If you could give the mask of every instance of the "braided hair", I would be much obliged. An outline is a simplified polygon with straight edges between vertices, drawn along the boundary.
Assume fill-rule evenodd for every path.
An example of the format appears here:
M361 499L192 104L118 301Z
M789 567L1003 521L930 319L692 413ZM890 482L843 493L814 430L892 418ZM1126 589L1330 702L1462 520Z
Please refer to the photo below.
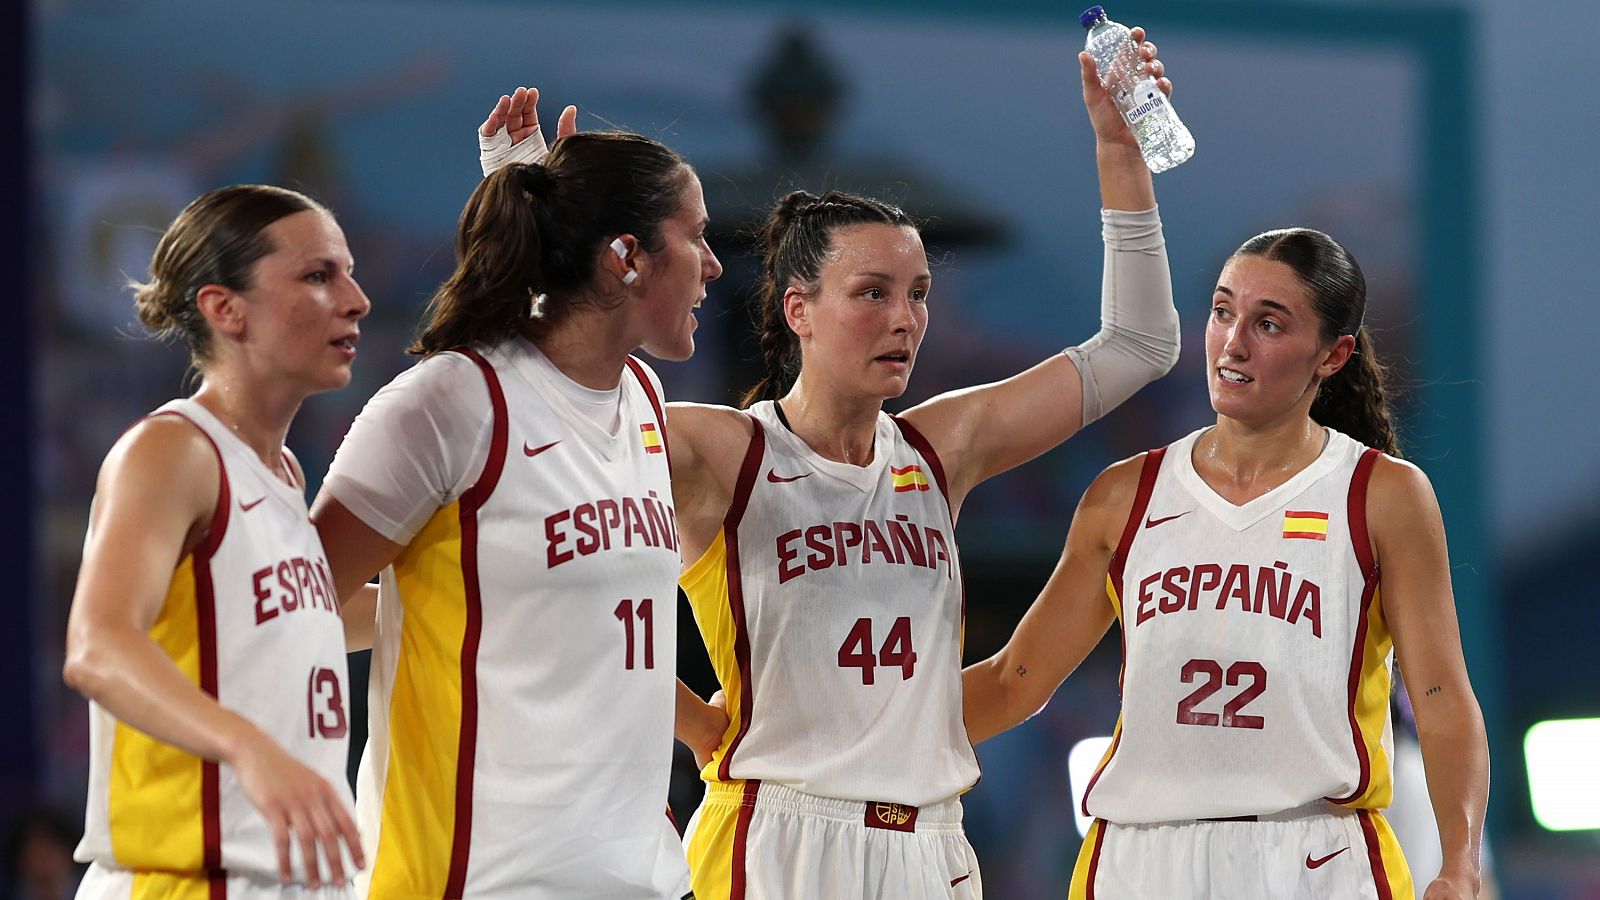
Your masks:
M877 200L840 191L829 191L819 196L796 190L781 198L768 217L759 237L764 272L758 295L756 326L766 374L742 396L741 406L746 407L763 400L777 400L791 388L799 373L801 362L798 340L786 321L783 299L790 285L798 285L806 294L815 291L822 267L833 250L833 233L839 229L858 225L877 224L916 228L916 223L899 208Z

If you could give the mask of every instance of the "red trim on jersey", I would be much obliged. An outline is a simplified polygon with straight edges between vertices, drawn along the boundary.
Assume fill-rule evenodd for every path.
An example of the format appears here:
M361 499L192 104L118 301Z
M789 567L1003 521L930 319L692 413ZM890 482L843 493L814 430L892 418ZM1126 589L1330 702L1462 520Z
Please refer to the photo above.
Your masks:
M210 562L223 541L230 515L231 494L230 485L220 449L206 430L184 413L173 409L153 415L173 415L191 424L210 445L217 458L219 479L217 500L207 531L192 552L192 565L195 589L199 659L199 686L209 696L218 700L218 679L216 602ZM212 874L210 891L217 898L218 879L223 868L222 851L219 767L216 761L202 760L201 785L203 852L203 867Z
M950 495L948 482L941 461L928 440L907 420L898 416L891 416L892 421L896 424L904 437L918 452L928 464L941 491L944 495L948 507L950 504ZM953 506L951 512L952 524L955 518Z
M1380 451L1370 448L1363 452L1352 473L1347 502L1347 518L1354 550L1363 578L1363 584L1348 683L1348 718L1359 769L1359 780L1353 791L1344 797L1326 799L1339 804L1346 804L1354 801L1365 793L1370 783L1371 763L1358 723L1356 710L1370 607L1379 584L1377 563L1372 552L1366 516L1367 489L1372 471Z
M208 888L209 900L227 900L227 876L225 872L212 872L208 878Z
M1393 900L1393 894L1383 862L1380 842L1369 810L1362 809L1357 811L1365 840L1368 857L1378 900Z
M756 804L760 780L746 781L737 817L732 855L730 879L730 900L745 900L746 888L746 853L749 826Z
M725 541L726 571L730 609L735 628L735 654L741 677L740 700L741 726L721 758L717 777L723 781L731 780L730 769L732 756L747 733L753 718L753 689L750 658L750 643L743 597L739 561L738 527L749 502L764 455L765 439L763 426L754 417L750 417L753 430L731 501L722 526ZM736 852L742 857L742 848Z
M1100 826L1097 832L1095 843L1092 849L1085 885L1085 894L1086 900L1095 900L1095 884L1097 876L1097 872L1107 829L1109 824L1102 818L1099 822Z
M1119 599L1127 596L1123 583L1124 568L1133 542L1144 518L1166 449L1162 447L1148 451L1142 466L1135 497L1129 517L1110 563L1109 572L1116 586Z
M1122 691L1127 657L1126 619L1119 610L1126 597L1123 581L1125 564L1133 542L1144 519L1166 449L1162 447L1148 451L1141 468L1140 476L1131 510L1117 547L1112 556L1108 571L1117 592L1120 622L1119 635L1122 661L1119 666L1119 697ZM1092 791L1120 745L1121 730L1115 736L1109 752L1097 768L1085 790L1081 803L1082 815L1089 816L1088 801Z
M643 388L656 416L657 431L661 439L667 462L670 470L671 460L663 406L653 386L644 369L643 364L633 357L628 355L626 362L628 366L640 383Z
M453 839L444 898L463 897L470 852L478 710L476 667L482 628L482 602L478 565L478 512L491 496L502 471L506 455L508 430L506 401L497 376L491 364L484 357L469 349L458 347L457 351L473 361L484 376L492 408L493 420L488 456L478 481L460 497L461 561L466 607L466 620L461 647L461 716L455 792Z
M679 825L669 805L665 810L666 817L674 829L678 833L681 838L683 830Z
M950 494L947 478L941 461L926 437L907 420L898 416L890 416L902 435L917 451L927 463L946 505L951 527L951 535L955 534L956 512ZM964 638L965 617L967 601L965 586L965 570L961 567L961 601L959 625L960 633ZM978 761L979 775L972 787L982 782L982 765ZM956 548L952 545L951 553L958 556ZM965 724L965 716L963 711L963 727ZM964 727L963 734L967 733Z

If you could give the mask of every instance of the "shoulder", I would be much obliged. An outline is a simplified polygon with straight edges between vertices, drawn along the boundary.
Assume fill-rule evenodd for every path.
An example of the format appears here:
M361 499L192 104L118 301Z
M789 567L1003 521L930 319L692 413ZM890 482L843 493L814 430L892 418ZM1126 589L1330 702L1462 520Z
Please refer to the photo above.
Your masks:
M181 504L185 512L192 512L196 518L209 514L218 497L221 473L218 451L211 439L198 425L179 414L156 414L141 420L124 433L111 449L102 465L97 483L97 495L130 496L140 502L159 499L164 502Z
M1080 504L1080 510L1101 513L1112 513L1120 511L1123 517L1130 511L1136 497L1142 472L1152 452L1146 451L1112 464L1102 471L1088 487Z
M675 430L683 429L697 445L738 442L740 452L754 432L753 420L747 413L727 406L708 404L676 402L667 404L667 415Z
M690 403L669 403L666 414L667 428L674 447L673 478L700 484L703 491L707 484L714 483L721 486L721 493L730 495L755 431L754 420L744 412L726 406Z
M1424 472L1413 463L1385 454L1379 453L1374 462L1367 488L1366 507L1369 524L1377 534L1397 529L1414 528L1423 522L1438 518L1440 514L1437 498L1430 481Z

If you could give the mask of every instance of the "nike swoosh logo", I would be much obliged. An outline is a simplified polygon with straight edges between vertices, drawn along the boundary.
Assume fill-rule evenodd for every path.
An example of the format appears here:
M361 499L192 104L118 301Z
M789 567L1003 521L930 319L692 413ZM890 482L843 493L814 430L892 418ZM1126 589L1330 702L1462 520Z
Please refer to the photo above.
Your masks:
M535 448L530 446L525 441L523 449L526 456L530 458L538 455L555 446L562 441L558 440Z
M972 873L968 873L951 881L951 886L954 887L970 879Z
M785 477L776 475L775 470L770 470L767 474L767 480L772 483L779 484L792 482L808 476L813 473L808 472L793 476Z
M1188 514L1189 510L1176 514L1160 518L1147 518L1145 525L1146 528L1152 528L1167 522L1181 517Z
M1306 867L1313 870L1318 868L1349 849L1348 846L1320 858L1314 859L1308 854L1305 861Z
M264 495L251 502L246 503L241 500L240 505L241 512L248 512L266 499L266 495Z

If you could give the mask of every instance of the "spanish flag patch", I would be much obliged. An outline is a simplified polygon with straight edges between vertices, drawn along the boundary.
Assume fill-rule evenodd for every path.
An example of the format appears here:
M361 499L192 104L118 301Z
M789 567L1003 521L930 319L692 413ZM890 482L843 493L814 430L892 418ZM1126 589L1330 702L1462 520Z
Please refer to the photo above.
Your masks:
M663 453L663 441L654 423L642 423L640 427L642 441L645 451L650 454Z
M1283 538L1288 539L1301 539L1325 541L1327 536L1329 515L1325 512L1285 510L1283 522Z
M930 488L929 483L920 465L913 464L902 467L890 467L894 492L921 491L926 491Z

